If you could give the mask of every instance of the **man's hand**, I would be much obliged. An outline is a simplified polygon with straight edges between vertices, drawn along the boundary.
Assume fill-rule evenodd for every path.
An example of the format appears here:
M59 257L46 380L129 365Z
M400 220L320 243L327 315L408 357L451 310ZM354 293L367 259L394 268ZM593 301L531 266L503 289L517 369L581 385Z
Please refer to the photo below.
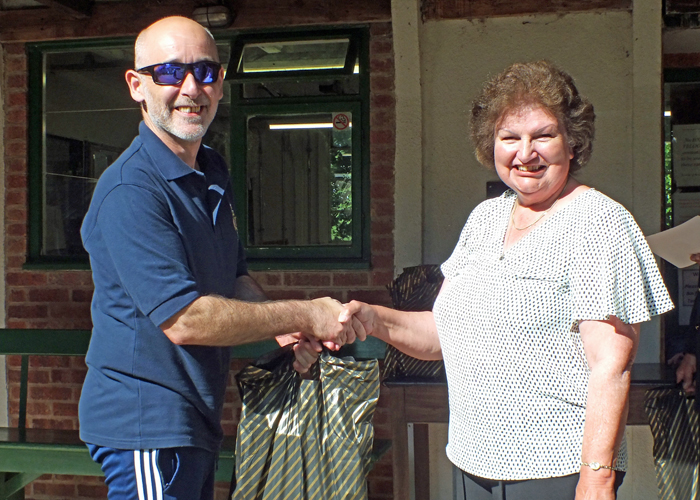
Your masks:
M351 344L358 338L363 341L366 337L363 332L357 334L351 326L339 322L340 313L344 310L342 304L338 301L328 297L323 298L315 299L309 302L311 321L309 330L301 332L306 336L315 338L328 346L328 342L335 344L338 348L346 344Z
M696 390L695 378L695 374L697 370L697 359L695 355L691 354L684 354L682 357L676 371L676 375L677 383L682 383L683 390L688 394L695 394Z
M293 364L294 369L301 374L305 374L318 359L322 350L322 346L321 343L314 339L309 339L302 337L294 347L295 360Z

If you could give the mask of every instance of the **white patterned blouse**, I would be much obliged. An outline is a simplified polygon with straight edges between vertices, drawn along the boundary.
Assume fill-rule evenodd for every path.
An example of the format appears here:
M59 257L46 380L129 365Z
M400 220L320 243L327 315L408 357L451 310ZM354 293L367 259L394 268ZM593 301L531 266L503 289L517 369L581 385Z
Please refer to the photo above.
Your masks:
M640 323L674 308L646 240L630 213L621 205L592 188L580 194L504 252L503 243L515 195L510 189L500 197L486 201L473 209L452 255L441 267L448 282L433 307L447 373L450 415L447 455L456 466L472 475L499 480L514 480L556 477L579 472L589 372L577 323L583 320L604 320L614 315L627 324ZM616 465L626 468L626 448L622 445Z

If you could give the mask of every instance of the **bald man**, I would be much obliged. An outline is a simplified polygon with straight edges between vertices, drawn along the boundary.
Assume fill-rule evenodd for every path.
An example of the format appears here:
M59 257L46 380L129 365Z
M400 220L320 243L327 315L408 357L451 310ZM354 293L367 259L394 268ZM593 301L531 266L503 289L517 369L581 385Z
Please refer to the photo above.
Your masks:
M94 460L102 465L111 499L212 499L216 459L222 436L220 421L229 366L230 346L258 341L293 332L312 341L338 346L355 340L352 330L337 323L341 305L328 298L307 301L266 301L261 287L248 275L243 248L236 232L233 197L227 167L222 157L201 143L223 95L223 74L214 39L202 26L187 18L169 17L152 24L138 36L135 46L135 68L125 74L132 98L141 106L143 119L133 143L101 176L80 233L90 257L95 289L92 305L93 333L86 359L88 370L79 405L80 433Z

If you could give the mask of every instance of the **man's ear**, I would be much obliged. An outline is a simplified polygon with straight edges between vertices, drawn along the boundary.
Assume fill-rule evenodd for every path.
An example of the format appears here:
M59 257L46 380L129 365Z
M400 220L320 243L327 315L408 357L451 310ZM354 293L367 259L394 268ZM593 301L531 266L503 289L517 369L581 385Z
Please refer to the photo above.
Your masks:
M145 97L142 92L141 85L140 75L135 71L130 69L125 73L125 77L131 96L133 100L139 103L143 103L145 101Z

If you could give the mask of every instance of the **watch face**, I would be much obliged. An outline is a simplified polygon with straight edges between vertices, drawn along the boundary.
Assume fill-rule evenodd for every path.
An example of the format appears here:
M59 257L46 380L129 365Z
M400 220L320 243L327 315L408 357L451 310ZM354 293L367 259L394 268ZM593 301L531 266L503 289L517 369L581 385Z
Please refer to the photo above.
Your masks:
M595 471L601 468L601 464L597 462L593 462L590 464L590 468Z

